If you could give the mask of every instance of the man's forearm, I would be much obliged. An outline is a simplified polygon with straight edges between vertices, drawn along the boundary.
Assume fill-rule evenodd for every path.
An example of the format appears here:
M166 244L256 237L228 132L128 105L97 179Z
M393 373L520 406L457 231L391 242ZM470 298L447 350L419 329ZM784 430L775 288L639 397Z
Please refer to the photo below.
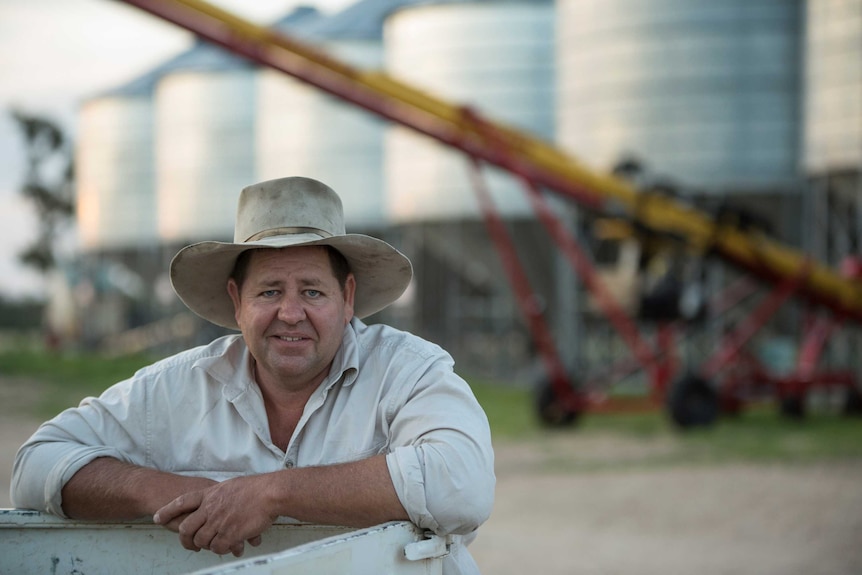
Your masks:
M336 524L352 526L368 526L391 520L400 520L409 518L397 495L389 474L385 455L379 455L360 461L339 465L293 469L275 473L276 479L269 483L270 489L267 494L278 510L280 515L286 515L304 521L322 524Z
M62 488L62 508L68 517L81 519L128 520L150 515L163 505L186 492L204 488L215 483L209 479L182 476L130 464L108 457L103 457L94 460L80 469Z

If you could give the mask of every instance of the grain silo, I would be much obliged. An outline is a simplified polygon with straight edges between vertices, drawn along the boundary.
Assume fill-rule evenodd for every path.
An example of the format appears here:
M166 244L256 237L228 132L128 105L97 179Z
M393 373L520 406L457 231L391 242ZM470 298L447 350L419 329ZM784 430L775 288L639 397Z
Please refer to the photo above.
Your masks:
M156 156L159 235L165 243L172 244L205 238L232 238L238 191L255 180L254 102L256 69L246 61L210 44L199 41L194 47L169 63L156 88Z
M448 100L473 107L486 116L549 139L554 135L554 13L551 1L525 1L430 2L408 7L397 12L387 21L385 34L387 69L393 76ZM386 145L387 208L394 221L403 222L480 217L470 182L468 165L463 155L404 128L395 127L388 133ZM489 182L503 214L509 216L526 215L529 211L521 183L495 170L489 174Z
M521 322L506 277L479 210L467 156L400 126L391 126L385 141L386 206L389 216L399 227L404 247L416 265L415 288L408 323L412 329L452 350L457 362L468 370L510 380L530 361L530 342ZM472 107L481 115L551 140L554 126L554 14L552 1L502 1L433 2L404 6L387 19L384 32L387 70L393 77L446 100ZM554 311L555 258L548 239L533 218L522 182L499 169L488 167L482 171L498 209L517 238L522 258L538 294L536 303Z
M805 54L805 130L804 165L807 172L816 173L847 171L858 171L862 165L862 0L817 0L807 2Z
M155 297L151 280L161 272L161 258L157 225L157 210L155 192L153 89L160 75L160 68L156 68L124 85L85 100L80 108L76 149L77 224L82 251L77 261L74 274L67 274L68 288L74 293L80 325L76 327L78 344L98 346L121 331L151 320Z
M862 99L862 0L819 0L807 4L807 23L805 49L805 128L804 167L809 179L808 211L812 216L806 220L808 248L819 258L837 266L848 256L859 254L862 243Z
M130 83L88 99L82 105L79 114L79 135L76 147L77 220L81 247L86 252L105 250L114 250L152 246L158 243L154 189L155 175L153 159L153 127L154 117L152 93L157 76L155 72L140 77Z
M805 63L804 147L803 166L807 176L806 216L803 220L806 250L819 260L856 277L862 272L859 256L862 251L862 0L809 0L806 10ZM847 330L830 338L830 350L835 363L843 367L852 366L858 374L862 369L862 357L857 351L862 348L862 333L857 329L854 333Z
M348 226L354 230L379 228L384 224L382 147L385 124L378 118L280 72L264 69L261 73L258 96L257 138L258 148L258 172L261 180L293 175L301 175L321 180L337 191L342 198ZM291 22L276 24L276 28L297 39L360 69L380 69L383 61L382 31L383 21L387 14L401 4L404 0L363 0L333 15L306 18L299 27Z
M801 3L797 0L685 0L607 0L599 1L560 0L558 4L558 142L595 168L609 169L628 154L634 156L652 171L674 180L679 186L707 193L734 191L793 190L799 153L798 121L801 35Z
M732 225L746 222L778 237L779 241L794 244L800 241L801 180L798 168L801 138L800 99L802 31L802 2L798 0L592 0L558 0L557 7L558 144L596 170L608 171L624 163L642 168L636 183L657 193L679 194ZM703 283L706 293L717 294L734 273L681 249L643 255L639 258L638 301L655 303L664 285L671 286L673 309L678 309L684 290L693 293ZM651 312L659 306L643 304L640 311ZM710 349L714 342L691 348Z
M247 60L199 39L193 48L162 65L162 73L156 87L156 158L159 235L165 243L174 246L195 239L232 238L237 198L242 188L259 180L256 167L257 145L255 136L258 68ZM319 15L315 8L299 7L281 20L283 25L296 25Z

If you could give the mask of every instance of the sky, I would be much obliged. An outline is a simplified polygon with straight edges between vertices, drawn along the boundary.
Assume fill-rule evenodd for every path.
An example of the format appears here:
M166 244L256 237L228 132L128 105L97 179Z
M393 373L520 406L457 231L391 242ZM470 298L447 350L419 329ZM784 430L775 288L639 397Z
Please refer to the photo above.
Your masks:
M176 27L119 0L0 0L0 297L15 298L43 295L45 287L42 276L18 264L18 255L36 236L38 224L32 208L20 194L25 175L23 138L10 115L10 109L53 119L74 139L76 131L78 105L89 96L123 84L192 45L192 35ZM331 12L351 4L351 0L319 0L314 2L297 0L210 0L210 2L260 24L267 24L289 12L300 3L314 5L323 11ZM75 237L64 238L68 250L75 251Z

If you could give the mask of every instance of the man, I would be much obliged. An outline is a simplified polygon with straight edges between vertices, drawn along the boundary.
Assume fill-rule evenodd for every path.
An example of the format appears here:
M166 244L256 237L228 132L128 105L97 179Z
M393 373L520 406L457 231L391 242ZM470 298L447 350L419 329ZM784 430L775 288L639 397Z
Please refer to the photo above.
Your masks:
M487 419L465 382L454 374L452 358L437 346L389 326L364 324L360 319L385 308L404 292L413 274L409 260L386 242L364 235L345 233L340 199L330 188L312 179L294 177L269 181L245 188L240 195L234 243L204 242L183 248L170 264L174 291L191 310L215 324L242 331L158 362L42 425L17 453L12 480L12 503L72 518L125 520L145 516L177 532L184 548L242 555L245 543L258 544L263 531L280 515L314 523L362 526L405 519L439 534L460 535L443 565L446 573L474 573L479 571L465 547L490 513L494 491L493 456Z

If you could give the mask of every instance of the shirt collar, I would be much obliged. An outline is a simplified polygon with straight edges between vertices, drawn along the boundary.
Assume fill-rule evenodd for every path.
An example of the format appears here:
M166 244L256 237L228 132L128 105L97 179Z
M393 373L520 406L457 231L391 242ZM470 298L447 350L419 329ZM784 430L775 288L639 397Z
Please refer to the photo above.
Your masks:
M359 319L353 318L344 329L341 345L335 355L327 382L326 387L330 387L340 380L343 380L342 386L348 386L352 385L358 374L359 358L357 335L357 327L362 325Z
M210 377L223 384L223 393L227 399L233 400L254 385L251 356L240 333L222 337L213 355L200 358L193 363L193 368L204 370Z

